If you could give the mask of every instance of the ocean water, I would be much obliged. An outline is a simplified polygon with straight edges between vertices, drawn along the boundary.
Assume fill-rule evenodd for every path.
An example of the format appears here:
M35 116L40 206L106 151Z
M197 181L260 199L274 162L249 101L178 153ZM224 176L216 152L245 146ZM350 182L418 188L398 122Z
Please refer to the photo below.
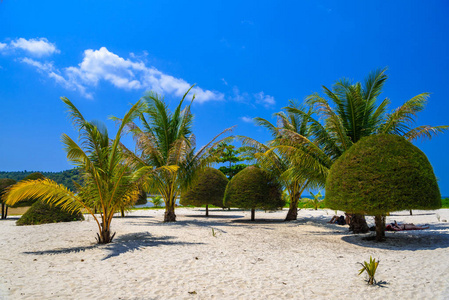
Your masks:
M147 203L142 205L137 205L134 207L139 208L150 207L154 207L153 203L149 201L153 199L151 197L147 197ZM165 204L163 200L162 199L160 206L161 207L165 207ZM179 202L180 198L178 197L176 201L176 204L179 205Z

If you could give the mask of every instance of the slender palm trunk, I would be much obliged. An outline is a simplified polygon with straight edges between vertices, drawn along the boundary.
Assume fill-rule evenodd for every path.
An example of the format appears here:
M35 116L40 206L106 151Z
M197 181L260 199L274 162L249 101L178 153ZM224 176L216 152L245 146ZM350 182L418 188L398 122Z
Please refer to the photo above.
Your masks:
M295 187L289 190L290 197L290 201L289 208L285 221L290 221L297 220L298 210L298 203L305 186L304 184L304 186L300 191L296 191ZM298 184L297 188L301 187Z
M164 222L176 222L175 207L175 200L173 196L171 200L170 198L167 202L166 200L166 207L164 217Z
M375 217L376 235L376 241L383 241L385 238L385 221L386 217L382 215L376 215Z
M255 210L253 207L251 210L251 221L254 221L255 219Z
M8 206L5 205L5 203L2 203L2 206L1 219L5 219L7 218Z
M351 219L350 227L349 230L356 234L361 233L365 233L369 232L369 228L366 222L365 216L362 214L352 214Z
M121 215L121 217L125 217L125 214L124 209L120 209Z
M298 210L298 200L300 199L296 199L290 201L289 209L287 215L285 219L285 221L290 221L297 220Z
M109 223L110 222L104 222L106 223L101 223L101 228L100 233L97 233L97 242L100 244L106 244L112 242L113 239L115 235L115 233L111 235L110 229ZM106 225L103 224L107 223L106 224Z
M206 216L209 216L208 204L206 204Z

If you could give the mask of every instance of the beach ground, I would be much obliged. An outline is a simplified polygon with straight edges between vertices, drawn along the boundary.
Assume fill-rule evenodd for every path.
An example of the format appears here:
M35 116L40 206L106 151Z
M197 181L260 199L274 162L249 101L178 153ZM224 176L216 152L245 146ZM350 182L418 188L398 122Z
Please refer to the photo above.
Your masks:
M422 231L386 232L387 240L381 243L364 240L367 235L351 235L347 227L326 223L336 212L331 210L300 210L296 222L282 222L287 210L272 212L256 211L256 222L249 221L250 212L237 210L225 211L217 209L210 210L210 217L205 217L203 208L176 208L178 223L162 223L164 210L141 210L129 212L125 218L116 217L112 223L112 230L118 232L112 244L97 245L95 240L97 226L91 216L85 215L86 221L30 226L15 226L16 216L0 221L0 299L300 299L448 299L449 288L449 209L430 211L398 212L391 214L386 220L427 225L431 228ZM369 260L370 256L381 260L376 275L377 285L368 286L363 275L357 276L361 261ZM373 217L367 217L368 223L373 224Z

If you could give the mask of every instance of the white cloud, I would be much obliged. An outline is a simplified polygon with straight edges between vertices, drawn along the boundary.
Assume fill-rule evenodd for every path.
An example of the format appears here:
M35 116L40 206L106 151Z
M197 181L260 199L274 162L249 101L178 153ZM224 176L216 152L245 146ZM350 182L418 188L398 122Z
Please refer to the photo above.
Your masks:
M84 51L84 56L82 62L76 66L66 67L62 72L58 70L50 63L42 63L26 58L21 61L35 67L42 72L47 73L47 75L66 88L78 90L86 97L92 98L92 94L86 91L91 87L96 87L101 81L108 82L117 88L127 90L151 90L164 95L168 94L182 97L191 86L191 84L180 78L173 77L162 72L151 66L146 66L144 62L137 60L126 59L110 51L107 48L103 47L98 50L88 49ZM191 93L196 95L195 102L201 103L212 100L224 100L224 94L215 91L205 90L196 86L192 88Z
M242 94L237 86L234 86L232 90L233 94L232 100L239 102L247 102L249 97L249 94L245 92L243 93Z
M6 43L1 43L0 41L0 51L6 49L7 45Z
M44 56L48 56L52 54L60 52L53 43L48 42L46 38L35 39L31 39L27 40L23 38L19 38L9 43L9 48L14 49L20 49L25 51L34 56L40 57Z
M261 91L261 92L254 94L255 100L256 98L256 103L261 104L262 104L266 107L269 107L275 104L276 103L274 97L269 95L265 95L263 91Z
M253 118L245 116L244 116L240 118L243 122L249 123L253 123Z
M78 90L81 94L87 98L91 99L93 94L87 93L85 87L74 82L67 80L61 75L59 70L54 67L53 63L49 62L44 63L28 58L24 58L20 61L34 67L41 73L47 74L47 76L55 80L57 83L70 90Z

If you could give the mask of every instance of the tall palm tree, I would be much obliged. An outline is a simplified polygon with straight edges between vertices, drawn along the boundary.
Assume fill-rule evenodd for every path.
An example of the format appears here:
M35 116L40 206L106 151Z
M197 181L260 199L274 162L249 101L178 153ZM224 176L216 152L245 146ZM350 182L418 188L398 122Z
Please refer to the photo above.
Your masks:
M111 223L114 213L135 201L139 194L139 183L147 180L154 170L147 168L142 168L133 172L129 165L125 163L120 144L120 140L125 124L134 117L142 105L139 100L125 115L120 125L114 140L109 139L107 128L100 122L88 122L68 98L61 98L68 108L69 114L75 127L79 133L79 143L74 142L66 133L61 136L69 160L84 171L83 177L84 181L83 185L76 184L77 193L71 191L65 187L49 179L37 180L31 180L20 182L10 188L6 197L6 203L10 206L23 199L37 198L43 201L57 205L68 211L79 211L83 209L92 215L99 229L97 236L98 243L107 243L111 242L115 234L111 234ZM100 215L94 214L96 209Z
M291 152L288 148L282 147L282 141L286 138L284 134L286 131L296 133L304 138L310 136L309 118L311 111L308 113L303 115L287 112L281 112L273 114L277 117L277 127L266 119L260 118L255 118L256 124L265 127L271 134L273 139L269 141L266 145L248 137L241 137L246 155L256 160L260 167L264 169L278 179L287 192L289 200L289 209L285 221L297 220L297 213L298 203L305 189L319 186L321 181L320 177L320 173L310 173L308 168L302 162L295 159ZM290 106L304 111L304 107L299 106L295 101L290 101Z
M331 89L323 86L324 97L317 92L305 98L309 109L305 110L290 106L284 108L290 113L308 117L312 135L308 137L288 129L283 129L285 138L281 142L281 149L289 152L294 160L307 164L314 170L322 169L325 180L328 170L334 161L355 143L363 137L375 134L384 133L402 135L410 141L420 138L430 138L447 130L449 126L423 126L413 127L417 113L424 109L430 93L422 93L405 102L402 106L388 113L387 108L390 103L388 97L378 102L384 85L387 79L386 68L371 72L365 80L363 84L359 82L353 83L345 78L336 82ZM363 225L364 217L360 224L361 231L367 230L366 221ZM305 144L311 152L304 151ZM357 215L353 224L357 227ZM353 228L356 233L360 229ZM310 116L310 109L314 113ZM324 180L320 183L324 186Z
M190 108L195 96L193 96L191 103L182 109L184 101L192 86L184 95L173 113L171 113L163 98L156 94L150 92L143 99L145 105L139 112L140 128L132 119L126 122L128 129L133 135L136 144L137 152L126 151L128 159L132 164L134 168L155 168L155 174L144 185L145 190L162 195L165 203L165 209L164 222L176 222L175 208L176 200L182 190L187 189L198 175L198 171L204 168L216 160L219 153L211 150L228 138L215 141L221 135L231 129L226 129L205 146L195 153L195 137L192 131L192 125L193 117ZM162 169L167 166L171 166L171 169Z

